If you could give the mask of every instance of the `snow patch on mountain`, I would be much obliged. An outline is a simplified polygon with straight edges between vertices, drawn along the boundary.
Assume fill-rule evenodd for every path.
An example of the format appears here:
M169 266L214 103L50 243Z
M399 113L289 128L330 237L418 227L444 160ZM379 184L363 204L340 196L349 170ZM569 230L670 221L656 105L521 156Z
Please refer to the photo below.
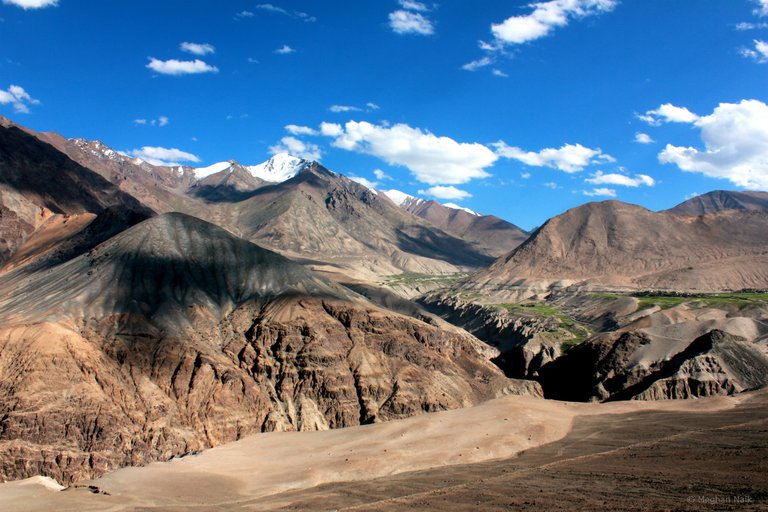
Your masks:
M197 168L193 169L194 175L198 180L226 170L232 167L233 163L228 161L219 162L203 168Z
M468 208L464 207L461 206L454 203L443 203L443 206L453 209L461 210L471 214L475 216L480 216L482 215Z
M306 167L310 162L293 156L287 153L280 153L275 155L264 163L258 165L245 167L253 176L269 182L282 182L294 177Z
M411 195L395 189L381 191L398 206L402 207L410 200L416 200L417 198Z

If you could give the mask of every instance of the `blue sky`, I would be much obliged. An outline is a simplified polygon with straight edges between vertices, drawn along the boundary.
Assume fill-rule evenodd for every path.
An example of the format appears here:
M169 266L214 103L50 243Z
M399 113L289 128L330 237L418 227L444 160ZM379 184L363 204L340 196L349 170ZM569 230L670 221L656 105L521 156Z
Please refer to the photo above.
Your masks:
M228 158L255 165L281 149L319 159L330 169L370 181L376 186L456 203L531 228L566 209L591 200L614 198L656 209L669 208L693 194L716 189L768 189L768 0L562 0L540 1L446 0L437 4L412 0L328 1L164 1L0 0L0 114L35 129L94 139L124 152L202 167Z

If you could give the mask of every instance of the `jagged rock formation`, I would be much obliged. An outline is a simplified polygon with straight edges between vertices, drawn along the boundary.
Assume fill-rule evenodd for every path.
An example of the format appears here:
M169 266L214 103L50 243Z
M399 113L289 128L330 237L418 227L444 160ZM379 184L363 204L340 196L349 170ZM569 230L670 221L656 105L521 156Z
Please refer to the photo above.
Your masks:
M668 357L649 357L658 341L642 331L627 331L598 336L574 348L566 355L546 366L540 371L541 381L547 397L568 400L602 400L634 399L649 400L689 398L732 394L768 385L768 357L753 344L740 337L718 330L712 330L695 339L678 352Z
M751 210L764 211L768 210L768 192L748 191L730 191L718 190L696 196L670 209L665 212L677 215L694 216L716 213L725 210Z
M532 314L514 313L506 309L495 306L484 305L463 300L450 294L437 293L424 296L418 300L427 310L441 317L452 324L461 327L481 340L498 349L500 354L492 360L510 377L522 379L536 379L540 368L561 356L561 342L570 340L570 335L562 331L560 320L554 317L539 316Z
M264 430L335 428L475 404L504 392L537 393L536 385L508 380L488 361L496 352L469 335L448 331L384 310L280 256L231 235L215 226L182 214L162 214L126 230L76 258L34 271L26 267L0 276L0 477L8 479L44 474L66 482L92 477L120 466L138 464L185 454Z
M549 220L518 248L498 260L488 269L477 272L463 283L464 289L496 293L517 293L528 286L535 295L551 288L582 283L593 288L620 287L631 289L658 289L700 291L712 291L749 288L768 288L768 212L730 210L698 217L683 217L666 213L655 213L638 206L614 201L585 204Z

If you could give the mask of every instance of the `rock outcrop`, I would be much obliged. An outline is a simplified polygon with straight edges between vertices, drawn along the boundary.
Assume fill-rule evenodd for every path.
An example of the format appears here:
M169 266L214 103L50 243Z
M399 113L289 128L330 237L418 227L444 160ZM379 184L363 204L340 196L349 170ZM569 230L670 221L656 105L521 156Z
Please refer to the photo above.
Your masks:
M31 272L21 268L0 277L0 458L0 478L13 479L43 474L65 483L96 476L118 467L168 459L267 430L310 430L349 426L475 404L503 393L541 393L537 385L509 380L488 360L498 353L467 334L442 329L384 310L280 256L236 237L210 224L181 214L165 214L136 225L74 259Z

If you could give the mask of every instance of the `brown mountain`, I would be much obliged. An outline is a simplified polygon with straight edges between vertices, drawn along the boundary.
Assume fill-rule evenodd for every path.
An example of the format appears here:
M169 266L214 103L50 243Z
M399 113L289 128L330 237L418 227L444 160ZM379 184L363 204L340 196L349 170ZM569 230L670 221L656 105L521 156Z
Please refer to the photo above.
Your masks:
M413 198L403 202L400 206L407 211L428 221L442 230L459 238L468 241L482 253L495 257L499 257L515 248L528 238L528 233L513 224L491 215L482 215L469 212L461 209L448 207L435 201Z
M194 168L157 166L118 153L100 142L66 138L54 133L44 133L22 129L46 144L45 154L73 160L104 178L115 188L137 199L157 212L181 212L210 221L233 233L309 265L314 268L366 280L377 280L383 276L408 272L439 274L475 269L493 262L487 244L476 241L474 230L459 219L450 222L454 235L399 208L386 198L315 163L297 176L281 183L267 182L253 174L252 169L234 162L226 169L198 179ZM261 166L265 172L271 169L268 162ZM489 220L487 229L494 229L494 220Z
M58 150L5 119L0 117L0 266L11 260L22 247L26 257L51 247L58 241L80 231L99 215L105 214L114 220L118 218L140 220L154 213L132 196L124 192L98 174L74 161ZM108 235L114 234L110 227Z
M768 192L738 191L728 191L718 190L697 196L686 201L666 211L666 212L678 215L687 215L691 216L702 215L731 209L736 210L759 210L764 211L768 210Z
M207 222L177 213L154 217L125 231L72 260L37 271L20 269L0 278L0 477L13 479L42 474L67 482L98 475L120 466L143 464L231 441L251 433L272 430L309 430L342 427L475 404L503 392L536 392L536 387L508 380L489 362L490 350L474 338L456 329L440 328L381 309L283 257L238 238Z
M493 260L468 242L445 232L400 208L386 197L347 178L329 171L317 163L313 163L292 179L256 190L251 197L234 205L237 231L245 238L320 269L368 279L401 272L448 273L486 265Z
M580 282L596 287L619 287L700 291L751 288L768 288L768 212L729 210L698 217L683 217L667 213L655 213L639 206L613 201L585 204L549 220L518 248L498 260L489 268L469 277L465 285L469 288L488 291L511 292L519 288L519 280L544 283L543 291L554 282L564 285Z

